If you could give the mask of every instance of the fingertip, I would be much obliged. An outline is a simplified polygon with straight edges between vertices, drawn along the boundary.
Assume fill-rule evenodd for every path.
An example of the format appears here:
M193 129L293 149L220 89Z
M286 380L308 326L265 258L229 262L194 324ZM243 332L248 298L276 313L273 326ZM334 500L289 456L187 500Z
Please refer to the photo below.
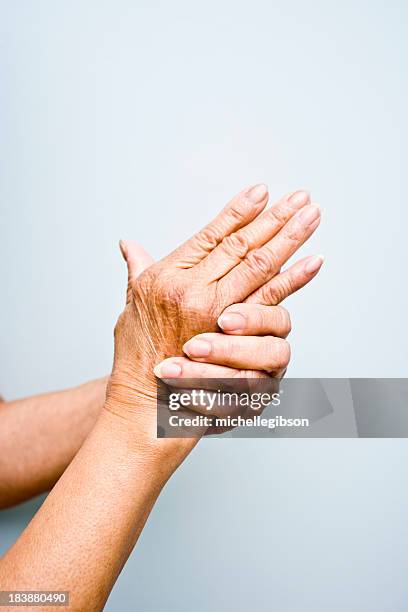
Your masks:
M312 256L306 260L304 268L306 273L310 275L316 274L324 263L324 259L323 255L319 254L319 255Z
M265 183L262 183L251 186L245 192L246 197L251 201L251 203L255 205L260 203L267 197L268 193L268 187Z
M164 379L169 378L177 378L181 375L182 371L182 367L178 364L173 362L167 362L165 361L160 363L154 367L153 371L156 377Z
M297 207L303 206L310 203L310 192L304 189L300 189L290 193L287 199L289 203L294 206Z
M225 312L219 317L217 322L220 328L225 332L240 332L244 331L247 323L246 319L243 314L237 312L233 312Z
M196 337L186 342L183 346L183 351L188 357L193 358L201 358L208 357L210 354L212 349L211 342L203 338L196 338Z

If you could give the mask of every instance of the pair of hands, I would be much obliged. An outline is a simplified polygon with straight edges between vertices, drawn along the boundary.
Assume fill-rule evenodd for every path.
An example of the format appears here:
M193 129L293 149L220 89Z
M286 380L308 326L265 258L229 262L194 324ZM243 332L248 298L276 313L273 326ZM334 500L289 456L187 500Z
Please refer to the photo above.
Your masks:
M104 406L85 441L72 453L79 438L69 439L84 412L83 394L79 412L72 411L74 395L70 393L58 402L56 397L49 398L49 415L54 415L54 430L47 419L47 430L56 445L55 456L63 460L53 472L63 472L39 511L17 541L0 561L2 584L7 590L42 588L57 590L62 586L71 593L70 607L76 610L102 609L112 587L135 543L164 484L200 438L156 438L156 374L182 383L186 376L199 377L263 376L267 373L281 375L289 359L289 347L284 338L289 330L289 317L279 302L311 279L321 266L321 258L307 258L281 273L280 268L318 226L321 214L304 191L286 196L266 212L267 190L261 185L238 194L212 222L182 246L158 263L144 259L148 267L140 274L140 250L132 243L122 243L122 250L128 263L129 277L126 306L115 327L115 355ZM38 462L43 445L44 413L35 397L27 409L29 413L41 414L37 438L28 427L29 446L38 438L39 448L33 450L40 471L49 460ZM25 420L26 412L20 412L20 420L16 421L15 408L11 406L11 432ZM61 416L65 404L66 430L60 439L51 432L62 433ZM18 473L25 473L18 455ZM66 462L68 447L71 461ZM46 456L51 448L46 444Z
M182 385L183 378L253 376L282 375L289 361L290 349L285 339L290 330L290 315L278 304L289 295L303 286L316 275L323 261L319 256L305 258L281 273L280 268L314 232L320 221L320 210L303 190L288 194L267 210L268 192L265 185L257 185L238 194L211 223L161 261L150 265L151 259L133 242L121 242L121 248L128 265L128 285L126 306L115 327L115 353L113 370L108 386L106 409L137 424L139 428L151 441L155 436L156 375Z

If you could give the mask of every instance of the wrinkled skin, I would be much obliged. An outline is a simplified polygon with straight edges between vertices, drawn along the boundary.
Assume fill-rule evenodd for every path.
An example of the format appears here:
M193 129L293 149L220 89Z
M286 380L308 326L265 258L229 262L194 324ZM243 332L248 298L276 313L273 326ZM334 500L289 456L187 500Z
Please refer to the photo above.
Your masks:
M115 351L114 364L107 395L107 408L127 418L133 414L137 405L154 408L156 400L156 384L153 367L168 356L183 355L183 345L192 337L202 333L220 331L216 320L229 305L244 301L264 303L265 289L279 277L280 268L317 228L320 218L319 208L311 204L306 192L299 192L286 196L266 212L262 212L267 202L268 196L265 186L259 185L236 196L210 224L164 259L152 265L138 276L133 268L131 249L127 246L122 251L128 263L129 281L126 306L117 323L115 330ZM270 358L271 370L286 367L290 356L289 346L285 340L276 337ZM293 290L289 285L278 289L283 296Z

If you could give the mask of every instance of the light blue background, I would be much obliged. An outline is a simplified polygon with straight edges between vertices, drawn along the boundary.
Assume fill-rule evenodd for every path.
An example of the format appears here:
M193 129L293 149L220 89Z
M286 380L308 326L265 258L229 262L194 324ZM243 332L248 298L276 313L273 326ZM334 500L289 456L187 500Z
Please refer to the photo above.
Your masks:
M209 220L232 194L251 182L266 181L273 197L298 187L308 187L323 210L323 226L301 254L324 252L327 261L319 279L287 302L293 319L291 376L407 377L406 204L407 128L407 4L402 1L241 1L172 2L142 1L20 1L0 2L1 60L1 203L2 237L0 266L2 293L0 390L10 398L73 385L110 371L113 325L123 303L125 272L116 244L120 238L137 238L158 258ZM404 440L209 440L202 442L164 490L135 551L111 595L106 610L185 611L374 612L403 611L408 606L407 485L408 443ZM34 503L0 514L0 546L2 551L16 538L34 510Z

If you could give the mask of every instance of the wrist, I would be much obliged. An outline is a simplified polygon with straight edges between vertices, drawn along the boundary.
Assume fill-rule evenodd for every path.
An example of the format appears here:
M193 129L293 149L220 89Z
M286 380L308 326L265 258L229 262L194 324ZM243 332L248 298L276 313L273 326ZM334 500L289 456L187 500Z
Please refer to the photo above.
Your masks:
M107 399L112 399L115 403L130 407L141 402L155 407L156 403L157 382L154 372L154 366L162 360L161 356L157 354L152 355L150 351L146 351L143 357L139 352L135 352L130 355L125 355L115 356L113 368L107 384Z
M198 442L198 438L184 438L180 439L172 438L157 438L157 425L156 410L152 411L151 403L145 403L141 400L137 405L133 404L130 415L128 411L128 407L124 407L122 403L118 403L107 398L106 402L99 416L97 424L98 428L106 432L110 440L114 440L121 448L127 460L142 463L158 477L158 484L163 485L191 451Z

